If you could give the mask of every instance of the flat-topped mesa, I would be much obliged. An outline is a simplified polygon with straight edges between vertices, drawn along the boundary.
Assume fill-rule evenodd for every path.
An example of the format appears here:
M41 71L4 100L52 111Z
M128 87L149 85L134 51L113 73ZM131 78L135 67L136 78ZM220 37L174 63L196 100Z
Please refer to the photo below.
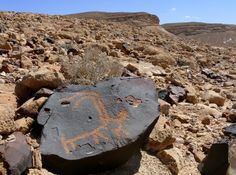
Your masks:
M84 12L86 13L81 13L68 15L66 16L73 17L86 19L90 19L103 20L113 22L122 22L122 23L134 25L139 26L154 26L159 25L160 19L155 15L144 12L137 12L133 13L119 12L110 13L106 12Z
M236 25L222 24L207 23L195 22L188 22L184 23L174 23L164 24L161 26L169 32L182 37L193 39L206 43L216 46L226 47L225 46L231 47L235 47L236 45L236 40L235 42L236 36Z

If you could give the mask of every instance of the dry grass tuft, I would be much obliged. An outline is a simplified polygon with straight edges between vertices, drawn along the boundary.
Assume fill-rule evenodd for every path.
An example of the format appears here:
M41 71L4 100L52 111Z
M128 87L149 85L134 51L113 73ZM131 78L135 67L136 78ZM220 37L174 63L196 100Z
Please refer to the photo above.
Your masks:
M116 77L122 75L123 69L121 65L117 62L112 60L103 52L97 48L88 48L85 52L84 57L76 60L74 59L69 62L66 62L62 63L62 66L61 71L64 75L67 80L66 83L73 84L93 84L98 81L108 78Z

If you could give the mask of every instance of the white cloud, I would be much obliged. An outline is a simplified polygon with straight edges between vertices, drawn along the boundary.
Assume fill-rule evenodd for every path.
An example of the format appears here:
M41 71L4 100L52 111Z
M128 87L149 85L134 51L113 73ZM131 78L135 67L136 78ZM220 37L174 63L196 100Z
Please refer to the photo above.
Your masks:
M187 15L183 17L186 19L192 20L196 20L200 19L200 18L196 16L191 16Z
M170 9L172 12L175 12L177 9L174 7Z

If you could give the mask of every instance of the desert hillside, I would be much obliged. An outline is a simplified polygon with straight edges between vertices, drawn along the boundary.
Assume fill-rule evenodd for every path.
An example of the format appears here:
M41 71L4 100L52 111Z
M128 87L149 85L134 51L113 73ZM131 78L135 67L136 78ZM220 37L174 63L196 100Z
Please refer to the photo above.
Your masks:
M50 124L50 109L42 106L46 103L53 105L59 103L61 107L58 114L60 119L60 111L67 109L70 104L67 100L61 101L56 99L54 104L50 98L69 84L93 85L97 82L114 77L144 77L142 86L147 87L145 82L151 80L154 84L154 89L147 93L158 93L158 102L160 106L160 116L143 148L132 156L127 163L115 169L100 173L100 175L158 175L200 175L199 165L208 154L213 144L225 137L224 128L236 122L236 51L231 48L226 48L207 45L180 37L174 36L158 25L158 17L144 13L108 13L89 13L64 16L54 16L28 13L0 12L0 156L0 175L25 173L31 175L41 175L64 174L52 167L48 168L48 164L60 166L56 161L57 155L48 162L45 161L45 152L42 153L40 140L48 136L42 131L44 124ZM50 130L49 134L60 135L58 128L64 127L64 123L59 122ZM129 96L127 100L134 108L139 106L142 100ZM71 169L76 167L73 161L65 159L66 169ZM228 155L223 152L219 151L226 160L223 164L225 172L228 167ZM184 27L177 27L176 34L183 34L187 36ZM145 114L133 128L138 130L141 124L145 121ZM141 84L137 84L127 90L135 90ZM202 28L198 28L196 35L202 35ZM120 124L116 130L118 134L122 133ZM57 145L53 151L57 154L59 149ZM91 149L92 145L87 144L85 149ZM215 27L219 33L224 29ZM146 111L146 115L150 115L153 111ZM49 118L42 118L43 114L47 114ZM102 133L99 138L105 140ZM75 145L71 143L71 148L75 149ZM68 129L73 129L65 122ZM123 116L127 117L127 113L123 112ZM119 154L121 158L127 154ZM93 120L90 115L88 121ZM55 137L50 140L54 143ZM118 99L119 106L122 101ZM168 26L163 26L169 31ZM88 106L86 110L92 110ZM71 111L67 111L69 117ZM49 143L48 148L52 149ZM100 112L105 113L104 109Z
M226 47L236 47L236 27L235 25L217 24L211 24L203 23L192 22L188 23L182 23L164 24L161 26L171 33L175 34L175 35L191 39L193 39L209 44L217 46Z

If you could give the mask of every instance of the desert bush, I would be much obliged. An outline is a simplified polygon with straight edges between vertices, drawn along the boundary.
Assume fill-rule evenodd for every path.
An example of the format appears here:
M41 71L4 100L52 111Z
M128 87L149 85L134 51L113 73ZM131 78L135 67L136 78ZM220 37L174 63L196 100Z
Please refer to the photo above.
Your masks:
M83 58L73 59L71 61L62 63L61 71L67 80L66 83L75 84L94 84L94 83L103 79L110 78L118 76L121 76L123 69L121 65L117 62L113 60L112 60L103 52L97 48L89 48L87 49L86 49Z

